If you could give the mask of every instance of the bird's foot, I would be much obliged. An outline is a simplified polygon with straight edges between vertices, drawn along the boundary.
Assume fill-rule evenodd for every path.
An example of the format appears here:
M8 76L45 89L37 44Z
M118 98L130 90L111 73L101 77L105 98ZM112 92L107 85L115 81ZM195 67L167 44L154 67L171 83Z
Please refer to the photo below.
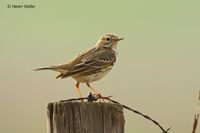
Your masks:
M102 100L104 103L106 98L107 99L108 99L112 96L109 96L105 97L100 94L92 94L91 91L87 98L88 102L94 102L92 101Z

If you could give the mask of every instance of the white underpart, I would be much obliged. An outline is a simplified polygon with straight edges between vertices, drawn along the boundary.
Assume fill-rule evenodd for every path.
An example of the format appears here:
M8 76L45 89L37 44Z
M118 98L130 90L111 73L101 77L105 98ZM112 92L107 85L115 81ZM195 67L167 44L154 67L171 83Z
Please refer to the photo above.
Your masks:
M115 51L117 48L117 43L116 43L112 45L111 48L111 49Z
M106 69L111 69L109 70L105 70L100 73L93 74L85 76L75 76L71 77L73 78L78 82L84 83L88 83L93 82L99 80L105 76L109 71L110 73L110 70L112 69L108 68Z

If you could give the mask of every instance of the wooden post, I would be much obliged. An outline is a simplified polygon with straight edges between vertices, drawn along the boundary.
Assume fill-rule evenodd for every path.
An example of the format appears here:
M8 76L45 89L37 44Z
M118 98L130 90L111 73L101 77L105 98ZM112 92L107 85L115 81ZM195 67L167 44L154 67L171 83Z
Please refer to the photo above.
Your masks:
M125 122L123 114L123 109L121 105L109 103L95 102L56 102L54 103L49 103L47 109L47 132L50 133L124 133L124 124Z

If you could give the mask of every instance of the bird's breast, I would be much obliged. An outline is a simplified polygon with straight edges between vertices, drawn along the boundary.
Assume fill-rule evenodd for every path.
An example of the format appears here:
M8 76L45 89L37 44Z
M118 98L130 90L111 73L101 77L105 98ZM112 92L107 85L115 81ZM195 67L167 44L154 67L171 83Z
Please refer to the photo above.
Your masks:
M71 77L73 78L78 82L86 83L91 82L92 82L102 79L109 71L110 73L110 71L112 67L104 69L103 68L100 72L96 73L92 73L89 75L78 75Z

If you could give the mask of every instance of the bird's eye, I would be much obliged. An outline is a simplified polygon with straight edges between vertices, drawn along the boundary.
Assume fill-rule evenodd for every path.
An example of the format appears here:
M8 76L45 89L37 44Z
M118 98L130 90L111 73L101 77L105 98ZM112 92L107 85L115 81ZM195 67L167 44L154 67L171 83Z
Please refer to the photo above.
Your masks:
M107 41L110 41L110 38L106 38Z

